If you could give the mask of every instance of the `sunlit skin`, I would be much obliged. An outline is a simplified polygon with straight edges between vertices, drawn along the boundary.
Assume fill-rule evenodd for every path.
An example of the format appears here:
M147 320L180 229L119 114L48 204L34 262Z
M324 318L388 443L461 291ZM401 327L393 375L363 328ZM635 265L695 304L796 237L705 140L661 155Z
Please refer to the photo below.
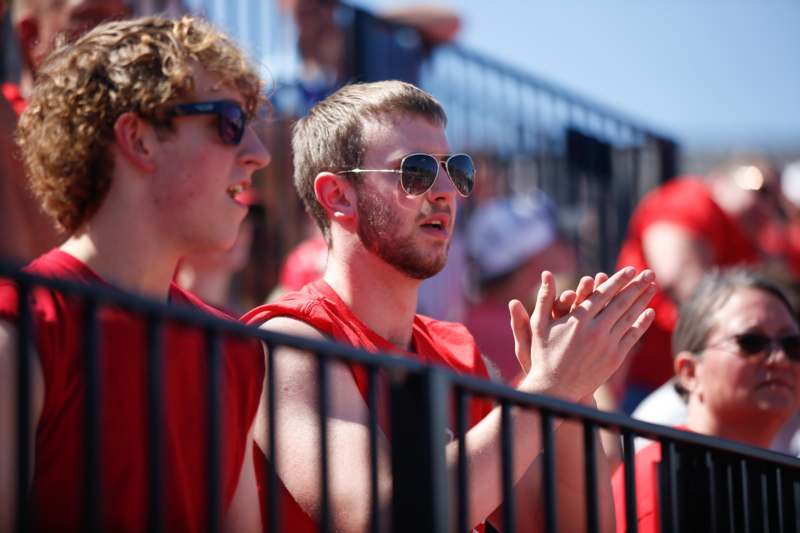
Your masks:
M776 338L800 333L797 322L783 303L767 292L752 288L742 288L733 293L715 313L715 324L710 331L705 349L698 357L683 352L676 357L676 370L683 386L689 391L689 408L688 427L695 431L767 447L779 429L796 410L800 401L800 362L791 361L782 350L773 346L769 354L748 355L741 352L732 336L753 332Z
M415 279L424 279L435 274L444 267L456 214L456 190L442 167L432 189L420 196L410 196L400 187L399 174L389 173L365 174L357 188L358 202L358 233L366 248ZM402 158L411 153L419 152L445 154L450 150L442 128L425 119L403 119L392 125L377 121L366 121L364 128L365 137L378 139L367 152L362 167L369 169L399 169Z

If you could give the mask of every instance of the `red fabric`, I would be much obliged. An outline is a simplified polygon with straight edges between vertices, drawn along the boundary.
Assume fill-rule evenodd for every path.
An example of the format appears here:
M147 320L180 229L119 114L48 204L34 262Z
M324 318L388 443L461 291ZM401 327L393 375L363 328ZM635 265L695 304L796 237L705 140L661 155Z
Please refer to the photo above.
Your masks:
M289 316L307 323L325 335L339 342L372 352L398 352L395 347L366 326L339 297L324 280L319 280L304 287L301 291L286 294L276 302L253 309L241 319L250 325L258 325L276 316ZM489 378L475 342L463 325L439 321L416 314L413 325L412 340L416 353L401 353L406 356L428 363L442 365L456 372ZM285 487L280 484L281 517L286 531L300 532L317 531L315 523L300 507L291 496ZM262 517L266 518L265 503L267 460L257 447L254 456L262 510ZM493 407L487 400L474 399L470 406L470 426L477 424ZM368 379L366 370L357 365L349 365L361 395L366 402ZM387 417L379 416L380 428L388 435Z
M618 267L630 265L640 269L648 267L643 248L643 235L653 224L666 222L682 227L709 245L711 252L713 265L724 267L744 263L752 263L759 260L759 251L747 237L737 222L729 216L714 202L706 185L697 179L685 178L671 181L649 193L638 205L631 219L627 236L622 246L618 261ZM677 320L678 309L675 303L660 289L653 298L650 305L656 312L655 321L643 338L632 358L628 379L628 383L651 389L657 388L673 375L671 347L671 335Z
M661 461L661 450L659 442L654 442L636 453L634 461L635 467L636 505L638 533L658 533L660 529L658 474L658 466ZM624 464L617 468L612 477L612 490L616 515L617 533L623 533L627 531L625 509L625 477ZM676 429L689 430L684 426L676 426Z
M83 504L85 393L81 302L45 288L34 289L32 307L45 386L45 400L35 440L35 468L31 494L35 512L35 529L45 531L80 531ZM146 324L144 318L116 308L102 307L97 315L100 334L101 420L101 487L104 531L146 531L147 521L147 399ZM207 379L206 342L203 330L166 322L163 331L163 467L165 526L167 531L203 531L207 529L207 440L206 429ZM248 430L258 404L264 371L261 347L253 341L225 340L222 367L222 496L225 509L232 499L241 469ZM105 283L83 263L59 250L53 250L31 263L25 270L34 274L99 284ZM13 321L18 318L18 300L15 287L6 281L0 283L0 316ZM172 303L192 306L219 317L224 316L173 283L169 297Z
M299 290L304 286L322 277L326 265L328 250L327 245L321 235L303 241L288 255L282 268L279 277L281 285L286 292Z
M1 85L3 97L7 100L18 117L20 116L27 106L27 101L23 98L18 85L7 82L0 84Z
M466 327L473 335L481 351L496 367L505 383L513 384L519 379L521 372L521 366L515 355L515 346L513 334L509 324L509 313L506 306L487 301L479 303L469 308L465 322Z

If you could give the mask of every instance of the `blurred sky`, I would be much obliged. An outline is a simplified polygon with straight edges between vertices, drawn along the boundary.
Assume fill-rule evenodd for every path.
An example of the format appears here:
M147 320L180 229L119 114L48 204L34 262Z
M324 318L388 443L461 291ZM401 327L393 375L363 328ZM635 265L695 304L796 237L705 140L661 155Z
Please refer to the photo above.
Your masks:
M469 48L515 66L618 109L676 138L689 150L749 148L800 149L800 0L674 0L657 2L641 0L436 0L437 4L452 7L463 16L463 26L457 41ZM393 6L425 3L411 0L355 0L351 2L374 11Z

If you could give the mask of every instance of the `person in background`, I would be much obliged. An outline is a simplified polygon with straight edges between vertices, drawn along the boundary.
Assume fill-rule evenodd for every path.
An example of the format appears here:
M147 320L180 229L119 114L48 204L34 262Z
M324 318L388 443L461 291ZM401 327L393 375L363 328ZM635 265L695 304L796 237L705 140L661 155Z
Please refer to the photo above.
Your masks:
M2 94L0 98L0 227L14 229L14 231L4 231L0 237L0 259L22 263L26 263L56 245L65 237L44 213L26 186L23 168L12 140L18 117L23 111L30 96L39 66L54 48L57 40L71 41L104 21L124 18L130 14L128 4L122 0L15 0L11 7L12 28L19 44L21 69L19 83L7 81L1 84Z
M681 305L680 316L673 335L675 386L687 405L686 423L678 428L761 447L769 447L787 421L795 414L800 403L800 329L797 312L781 289L766 278L746 270L737 269L729 271L716 271L703 278L693 295ZM657 465L661 460L661 444L654 443L636 453L635 462L637 495L638 531L645 533L659 531ZM703 531L707 501L698 494L706 487L708 472L699 467L695 476L687 466L685 487L698 493L683 493L686 517L692 521L691 530ZM624 501L624 466L615 472L612 482L617 516L617 531L626 532ZM750 491L754 506L759 506L760 490ZM720 507L717 518L724 521L729 514ZM723 523L718 523L719 530L731 530ZM721 497L718 504L725 505Z
M637 207L631 219L628 232L619 254L618 265L632 265L638 268L651 268L659 280L659 290L651 303L656 312L655 322L632 355L627 373L616 378L625 385L617 394L624 397L622 408L627 413L632 412L638 402L672 376L670 338L677 319L678 305L690 295L705 272L714 266L750 265L775 260L763 247L761 230L780 224L780 192L775 171L770 165L758 159L738 157L712 171L707 178L687 177L672 180L647 194Z
M466 231L467 253L477 291L474 303L468 309L465 324L475 339L481 351L498 371L504 382L514 384L523 374L514 352L514 336L508 326L508 302L516 298L532 309L543 270L553 271L559 286L571 286L577 273L574 250L560 237L555 216L555 206L545 194L538 191L528 195L497 199L479 205L469 220Z
M68 45L57 48L38 68L32 95L19 123L19 143L31 185L43 208L69 236L64 243L34 260L24 270L32 274L119 289L226 318L172 281L178 260L189 254L224 250L234 243L248 208L236 199L250 185L252 174L271 159L250 124L264 103L263 82L236 44L200 19L147 17L103 24ZM49 531L86 531L85 442L87 387L84 358L83 301L55 290L35 289L30 302L35 331L31 372L30 455L33 459L29 493L17 492L17 324L20 313L16 286L7 280L0 284L0 470L0 532L14 529L19 498L28 496L34 529ZM147 322L144 316L101 305L98 311L100 406L100 530L143 531L148 529L148 467L147 392L152 383L147 363ZM209 369L206 331L169 321L162 327L163 393L162 492L163 526L166 531L206 531L209 527L208 397ZM244 504L255 491L247 443L264 376L263 354L257 342L222 338L219 396L226 410L219 430L225 441L220 456L220 513L232 528L259 523L258 505Z

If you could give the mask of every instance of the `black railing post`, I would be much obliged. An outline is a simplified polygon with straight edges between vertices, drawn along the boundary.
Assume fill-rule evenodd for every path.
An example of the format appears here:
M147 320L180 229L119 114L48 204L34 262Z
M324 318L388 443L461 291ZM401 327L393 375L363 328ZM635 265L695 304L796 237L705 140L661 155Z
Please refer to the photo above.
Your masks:
M540 415L541 419L542 442L543 446L543 495L545 506L545 529L546 533L557 533L557 522L556 518L557 508L557 496L555 479L556 461L555 443L553 425L553 419L551 413L543 410Z
M264 344L264 348L267 362L266 367L266 389L268 409L267 420L268 442L269 453L267 455L267 482L266 521L268 533L277 533L280 529L281 520L278 478L277 469L278 462L277 441L277 430L276 383L275 345L269 344Z
M100 421L102 414L102 407L100 349L100 330L98 322L98 304L90 295L85 302L84 315L84 349L86 381L85 410L85 465L86 469L85 476L84 524L86 532L102 531L102 500L103 496L101 488L101 444Z
M316 354L318 366L317 372L319 424L320 428L320 502L319 529L321 533L328 533L332 531L331 524L330 486L329 449L328 433L330 386L329 381L330 377L329 360L321 354Z
M163 451L164 419L162 415L163 393L163 346L162 323L157 315L149 314L147 318L147 363L148 377L147 382L148 468L148 532L159 533L163 530Z
M206 408L207 420L207 467L208 471L207 504L208 530L213 533L221 530L222 522L222 505L221 474L222 468L221 455L221 418L222 408L221 404L222 394L221 388L222 382L221 341L219 332L213 329L208 329L206 333L207 367L208 371L207 382L207 404Z
M30 528L30 511L36 512L30 509L28 495L30 455L31 445L29 428L31 413L31 343L33 336L32 314L30 307L30 285L25 281L20 281L18 285L19 293L19 320L17 330L17 403L17 474L16 487L17 491L16 504L16 532L27 532Z
M434 533L444 533L448 528L448 493L444 446L445 440L447 394L445 377L442 370L437 368L427 368L421 372L393 376L391 388L393 498L392 519L394 532L423 531Z
M629 431L623 431L623 456L624 470L625 492L625 512L627 531L629 533L638 533L638 516L636 506L636 477L635 454L634 434Z
M370 473L370 532L377 533L381 530L381 514L379 495L378 448L379 443L378 439L379 425L379 377L378 368L374 366L369 366L368 373L369 443Z

